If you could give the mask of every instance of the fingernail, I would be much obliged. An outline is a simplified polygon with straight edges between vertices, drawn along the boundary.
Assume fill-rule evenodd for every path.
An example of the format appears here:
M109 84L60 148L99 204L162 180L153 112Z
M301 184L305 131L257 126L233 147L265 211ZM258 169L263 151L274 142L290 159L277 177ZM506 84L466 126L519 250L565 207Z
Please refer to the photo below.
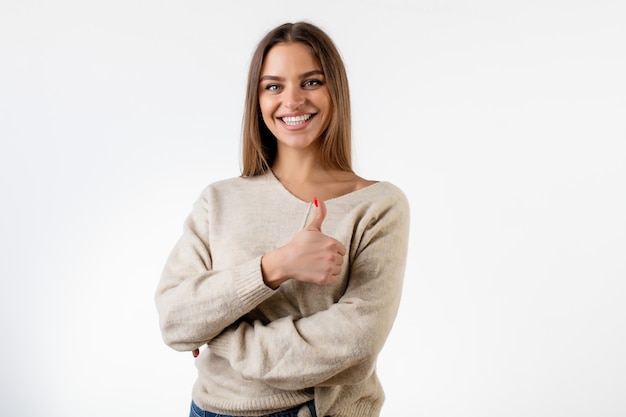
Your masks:
M319 203L317 197L314 197L314 201L315 207L319 207Z

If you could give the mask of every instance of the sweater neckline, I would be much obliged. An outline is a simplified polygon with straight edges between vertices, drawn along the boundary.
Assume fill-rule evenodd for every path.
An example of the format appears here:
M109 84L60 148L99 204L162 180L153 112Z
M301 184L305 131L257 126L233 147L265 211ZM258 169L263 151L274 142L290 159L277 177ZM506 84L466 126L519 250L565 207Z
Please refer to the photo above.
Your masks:
M382 184L386 183L386 181L376 181L376 182L360 189L349 192L324 201L327 203L332 202L337 202L344 199L348 199L353 198L360 194L370 190ZM270 168L266 174L281 190L293 199L301 203L309 205L313 205L313 201L306 201L296 196L283 185Z

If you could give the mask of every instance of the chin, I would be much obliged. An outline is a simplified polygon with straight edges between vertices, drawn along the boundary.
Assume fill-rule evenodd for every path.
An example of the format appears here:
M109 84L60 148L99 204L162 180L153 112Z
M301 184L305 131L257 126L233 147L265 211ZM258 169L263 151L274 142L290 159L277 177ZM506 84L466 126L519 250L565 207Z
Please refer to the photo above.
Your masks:
M307 137L292 137L294 136L289 137L284 135L278 136L275 135L277 139L279 146L283 146L291 148L301 149L305 149L311 146L316 140L315 138Z

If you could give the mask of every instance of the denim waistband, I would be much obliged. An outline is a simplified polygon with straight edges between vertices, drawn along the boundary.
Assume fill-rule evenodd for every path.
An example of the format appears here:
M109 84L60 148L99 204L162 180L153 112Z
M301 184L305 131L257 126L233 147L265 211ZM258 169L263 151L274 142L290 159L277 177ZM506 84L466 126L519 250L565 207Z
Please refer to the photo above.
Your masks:
M312 417L316 417L316 413L313 399L305 404L294 407L289 409L274 413L270 414L263 415L257 417L296 417L300 409L305 405L309 408ZM200 408L192 401L191 406L191 412L190 417L237 417L239 416L234 416L222 414L218 414L208 411L203 410Z

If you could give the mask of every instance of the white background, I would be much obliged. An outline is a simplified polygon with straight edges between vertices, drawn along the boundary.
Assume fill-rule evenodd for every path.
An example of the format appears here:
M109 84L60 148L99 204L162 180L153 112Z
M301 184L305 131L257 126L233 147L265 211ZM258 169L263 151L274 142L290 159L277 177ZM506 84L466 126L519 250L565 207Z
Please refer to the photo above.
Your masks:
M246 73L252 50L266 31L283 22L306 19L326 29L341 50L349 72L353 101L356 170L366 178L393 181L405 191L412 205L411 241L402 305L396 324L379 362L379 372L388 396L381 416L626 416L626 109L626 6L622 0L441 1L373 0L296 2L292 1L53 1L0 1L0 181L1 187L0 414L4 416L186 416L195 372L190 354L175 353L161 342L152 296L163 264L195 199L208 182L239 175L239 141Z

